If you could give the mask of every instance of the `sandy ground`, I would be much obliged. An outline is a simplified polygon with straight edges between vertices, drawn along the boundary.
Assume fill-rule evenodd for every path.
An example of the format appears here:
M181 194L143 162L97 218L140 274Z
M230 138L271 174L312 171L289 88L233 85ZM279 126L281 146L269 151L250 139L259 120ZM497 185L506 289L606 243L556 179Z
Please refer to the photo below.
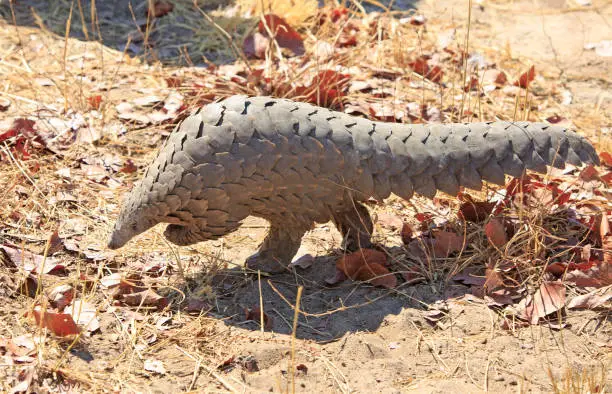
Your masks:
M259 279L231 266L241 264L256 248L265 235L265 223L254 218L226 239L210 242L202 248L210 254L195 255L185 252L184 263L190 268L212 269L219 261L229 263L231 267L201 281L196 277L187 283L191 292L215 292L209 315L195 318L173 310L168 321L118 310L119 320L137 322L143 338L151 338L151 344L137 356L130 355L132 333L121 330L108 313L101 321L101 335L93 335L68 353L65 360L74 376L89 377L94 382L91 391L158 392L283 392L290 391L294 367L300 366L294 382L296 392L389 393L412 392L435 393L460 392L551 392L553 383L565 385L567 371L603 380L610 386L610 317L593 311L571 312L563 329L546 325L506 330L501 328L502 318L480 300L468 295L469 288L455 283L405 284L391 291L351 282L329 287L324 280L334 275L340 237L332 225L321 225L307 235L299 254L309 253L317 257L313 265L290 273ZM566 109L573 114L612 110L611 81L612 61L583 48L586 43L612 39L611 19L612 5L599 2L584 11L570 9L575 6L559 0L540 2L502 2L473 6L471 38L473 45L503 49L540 67L573 93L573 101ZM466 22L466 3L447 0L418 2L417 9L430 19L447 25ZM261 295L271 325L262 333L256 321L245 321L245 310L258 304ZM300 307L307 315L300 318L294 342L291 337L294 305L299 285L304 286ZM143 359L161 360L165 367L165 375L143 370ZM2 315L13 320L25 305L11 300ZM398 243L398 239L381 234L387 245ZM98 383L107 375L113 375L107 387ZM61 353L62 347L47 350Z

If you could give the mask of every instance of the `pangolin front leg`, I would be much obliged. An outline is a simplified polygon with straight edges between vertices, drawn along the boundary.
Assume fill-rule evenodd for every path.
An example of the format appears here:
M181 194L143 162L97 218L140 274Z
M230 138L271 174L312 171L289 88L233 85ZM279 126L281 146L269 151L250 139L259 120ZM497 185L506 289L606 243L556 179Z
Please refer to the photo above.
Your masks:
M343 235L342 247L351 252L361 248L367 248L371 246L371 237L373 230L373 223L368 210L365 206L355 201L353 201L348 208L334 212L332 219L338 230Z
M260 246L258 252L247 258L245 265L248 269L271 273L277 273L285 271L300 247L302 238L311 226L305 226L289 227L285 224L276 223L272 223L269 232L263 242Z

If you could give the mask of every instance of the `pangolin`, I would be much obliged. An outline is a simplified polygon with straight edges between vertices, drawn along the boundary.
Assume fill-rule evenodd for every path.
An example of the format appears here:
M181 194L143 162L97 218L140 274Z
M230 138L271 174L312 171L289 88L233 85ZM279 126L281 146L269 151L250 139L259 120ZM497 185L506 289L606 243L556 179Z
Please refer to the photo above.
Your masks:
M248 267L269 272L278 272L286 268L298 250L303 236L316 223L333 222L344 237L343 247L353 249L369 245L373 226L367 209L361 202L371 198L384 201L391 193L409 200L414 193L433 198L438 190L455 196L461 186L480 190L483 180L503 186L506 174L520 178L527 169L543 173L549 165L563 169L565 164L600 163L595 150L586 139L561 126L542 123L500 121L444 124L407 124L376 122L304 103L283 99L237 95L199 109L179 123L161 148L157 156L124 201L107 246L113 249L120 248L135 236L160 223L169 223L163 235L175 245L188 245L221 237L235 231L247 216L262 217L270 223L269 231L257 253L245 261Z

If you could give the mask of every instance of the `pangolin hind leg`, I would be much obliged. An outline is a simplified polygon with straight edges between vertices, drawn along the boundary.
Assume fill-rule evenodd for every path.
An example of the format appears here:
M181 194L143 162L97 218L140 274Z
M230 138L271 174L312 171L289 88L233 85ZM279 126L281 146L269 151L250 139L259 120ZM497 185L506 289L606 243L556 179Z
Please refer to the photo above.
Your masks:
M343 237L342 247L349 251L354 251L360 248L367 248L371 246L371 236L373 232L373 223L368 210L365 206L353 200L346 209L340 210L333 213L332 220Z
M252 270L261 270L262 272L277 273L285 271L300 247L301 242L303 235L313 226L299 226L289 227L287 223L283 224L275 222L271 222L271 226L267 235L263 242L260 246L258 252L251 256L246 261L246 267Z

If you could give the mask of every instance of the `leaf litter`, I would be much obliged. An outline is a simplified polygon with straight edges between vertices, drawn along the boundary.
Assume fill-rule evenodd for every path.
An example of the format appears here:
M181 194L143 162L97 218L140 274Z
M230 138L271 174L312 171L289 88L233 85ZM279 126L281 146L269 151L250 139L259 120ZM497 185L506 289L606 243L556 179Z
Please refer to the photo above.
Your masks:
M175 265L170 259L160 259L144 247L144 261L128 262L122 257L103 253L100 238L92 242L91 228L104 225L113 213L118 192L130 188L150 155L149 148L158 145L181 117L194 108L237 92L288 97L379 120L418 123L477 120L477 107L460 108L455 104L441 105L438 94L454 88L472 98L487 97L493 102L515 103L524 90L543 87L534 67L503 69L479 53L464 53L457 44L455 28L421 42L419 50L407 50L407 54L386 56L375 68L358 60L375 49L371 39L373 30L379 35L378 50L389 51L389 41L401 34L423 32L432 22L420 14L396 21L386 17L356 18L345 8L320 8L310 34L281 15L269 14L252 21L253 59L246 64L211 65L204 71L164 74L158 85L142 87L147 83L119 74L130 89L130 94L107 95L117 80L103 89L91 87L81 105L64 112L52 99L45 104L49 112L45 116L33 110L18 112L13 101L0 101L0 110L9 115L0 132L1 153L0 168L22 186L22 192L6 183L13 226L2 238L3 270L11 274L24 270L31 289L40 287L49 293L30 294L31 298L46 296L49 306L36 305L32 310L33 321L57 336L99 335L102 329L97 317L115 311L142 322L178 301L163 291L166 267ZM376 288L394 289L419 281L435 279L432 270L472 290L467 294L532 325L550 321L568 309L604 309L609 306L611 278L610 187L612 156L601 151L602 167L568 168L563 173L551 172L547 178L533 175L509 182L505 187L478 200L462 191L460 207L438 198L410 220L405 213L378 217L383 231L398 237L401 253L365 248L337 258L335 276L327 283L365 282ZM11 153L24 167L27 174L37 174L36 186L52 197L64 223L81 220L75 233L54 233L59 218L42 211L32 217L34 189L25 176L13 171ZM99 262L105 274L89 269L78 278L111 297L112 305L106 310L86 301L84 287L56 283L55 279L62 270L75 275L78 258ZM187 297L181 307L196 316L216 308L205 296ZM55 234L47 256L43 257L40 240L18 247L22 231L36 235ZM448 307L436 303L424 318L434 326L445 330ZM154 2L147 12L156 18L174 18L180 9L167 2ZM143 369L159 374L166 373L162 359L146 358ZM471 67L466 86L455 82L465 59ZM259 307L245 308L245 320L260 322L261 314ZM311 256L295 263L306 274L313 269ZM53 89L56 77L39 79L38 86ZM265 310L264 329L271 330L275 322ZM30 355L36 344L25 340L23 355ZM114 53L117 64L130 68L130 61ZM559 115L547 118L550 123L570 122ZM566 105L572 100L563 92L555 96ZM488 116L497 109L487 102L483 109ZM25 374L20 387L29 385L33 376ZM57 190L59 184L72 185L71 190ZM173 331L182 325L172 325L158 331Z

